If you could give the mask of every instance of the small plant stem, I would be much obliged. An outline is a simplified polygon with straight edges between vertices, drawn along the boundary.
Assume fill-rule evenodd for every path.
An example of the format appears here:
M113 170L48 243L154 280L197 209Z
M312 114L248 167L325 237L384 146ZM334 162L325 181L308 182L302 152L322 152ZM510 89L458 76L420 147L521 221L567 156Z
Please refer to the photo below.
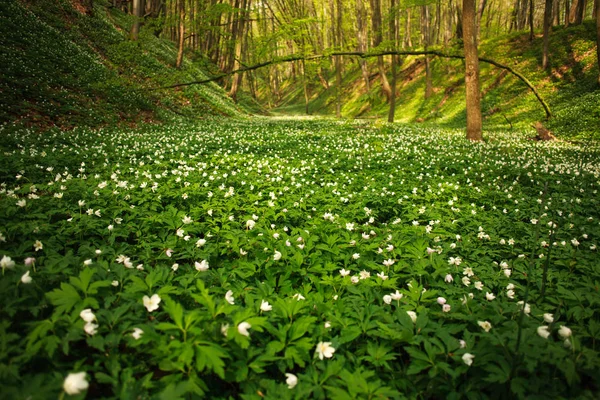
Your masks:
M554 239L555 231L553 230L552 229L549 239L548 253L547 253L543 271L542 282L540 297L538 301L543 301L545 294L546 287L547 281L547 274L550 262L551 255L552 245Z
M525 292L523 300L523 306L520 313L518 323L517 341L515 346L513 362L509 378L509 382L515 376L519 363L518 358L522 335L522 329L525 312L529 295L530 283L531 276L533 269L533 265L540 234L540 224L536 225L535 239L532 248L527 276L527 280ZM544 186L544 190L542 194L542 200L540 204L540 212L543 208L548 185L546 181Z

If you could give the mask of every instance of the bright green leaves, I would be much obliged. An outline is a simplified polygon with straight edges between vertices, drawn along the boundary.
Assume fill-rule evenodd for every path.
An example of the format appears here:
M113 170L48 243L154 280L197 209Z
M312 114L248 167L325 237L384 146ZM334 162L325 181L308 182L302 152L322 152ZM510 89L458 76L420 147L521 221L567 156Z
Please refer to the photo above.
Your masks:
M88 297L98 294L99 289L110 286L110 282L103 280L92 282L92 278L95 274L94 269L86 268L81 271L78 277L70 277L69 283L62 282L60 287L46 294L50 301L55 307L55 314L60 315L72 311L77 305L80 310L87 307L98 309L99 305L98 300L94 297Z
M71 311L75 306L81 302L82 298L74 286L68 283L62 282L59 289L55 289L51 292L47 293L47 296L55 307L55 312L59 315ZM97 301L96 304L97 307Z

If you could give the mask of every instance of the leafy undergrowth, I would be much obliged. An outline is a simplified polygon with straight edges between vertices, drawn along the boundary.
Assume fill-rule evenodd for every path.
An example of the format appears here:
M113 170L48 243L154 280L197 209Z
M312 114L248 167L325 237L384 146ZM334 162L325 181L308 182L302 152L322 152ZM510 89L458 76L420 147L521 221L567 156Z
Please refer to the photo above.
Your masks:
M599 266L598 262L600 159L599 147L527 141L521 134L494 132L483 145L466 142L461 132L417 127L302 120L257 120L124 130L2 133L0 172L1 339L0 366L3 398L56 398L63 390L92 398L190 398L203 395L212 398L509 398L598 398L600 377Z
M133 19L103 0L95 1L94 16L82 15L69 0L48 1L38 0L8 0L0 3L0 44L3 50L0 54L0 123L15 122L27 127L34 126L38 128L88 126L92 127L167 121L183 116L189 119L206 118L212 116L242 116L247 112L237 106L218 85L212 84L166 90L152 90L159 87L206 78L205 68L186 59L181 70L175 69L176 49L172 42L154 37L151 26L143 28L138 42L128 40L128 33Z

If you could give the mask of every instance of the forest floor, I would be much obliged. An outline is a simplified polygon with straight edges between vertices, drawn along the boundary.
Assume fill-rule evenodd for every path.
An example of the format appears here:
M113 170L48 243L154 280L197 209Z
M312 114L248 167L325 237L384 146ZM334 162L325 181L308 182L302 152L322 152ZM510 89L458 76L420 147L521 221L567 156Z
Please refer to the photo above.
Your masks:
M358 398L473 397L566 397L593 398L598 395L600 322L598 316L600 272L597 247L600 241L600 147L594 143L535 142L513 132L488 132L485 143L469 143L461 130L326 120L256 118L128 129L2 132L0 171L1 340L0 369L5 397L59 397L62 385L87 387L87 397L132 399L143 397L177 398L203 394L212 398Z

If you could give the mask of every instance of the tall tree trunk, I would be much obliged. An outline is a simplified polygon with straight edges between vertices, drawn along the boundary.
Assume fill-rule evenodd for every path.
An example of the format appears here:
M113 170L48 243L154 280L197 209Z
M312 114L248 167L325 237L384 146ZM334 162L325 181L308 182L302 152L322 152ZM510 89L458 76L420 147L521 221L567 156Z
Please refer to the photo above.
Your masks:
M549 66L549 39L551 31L552 20L552 16L553 0L545 0L544 16L543 23L543 50L542 65L543 69L547 69Z
M139 33L140 27L140 20L142 16L142 0L133 0L133 11L134 21L130 33L130 39L135 41L138 40Z
M397 56L391 54L391 74L392 78L391 85L391 94L389 108L388 118L388 122L393 123L395 118L396 94L396 70ZM397 13L396 6L396 0L390 0L389 32L390 36L390 40L392 44L391 47L394 48L396 47L397 34L396 13Z
M476 29L476 15L475 0L463 0L463 39L465 59L466 110L467 130L467 139L474 141L482 141L482 120L480 100L479 68Z
M478 41L481 36L481 27L483 16L484 11L487 4L487 0L480 0L479 3L477 15L477 20L476 24L477 30L477 35Z
M445 18L444 41L444 48L447 48L452 37L452 23L453 17L452 19L453 14L452 9L453 5L452 4L452 0L450 0L448 6L445 10Z
M179 30L178 51L176 63L175 67L178 69L181 68L183 61L184 48L185 34L185 0L179 0Z
M577 3L576 11L575 16L575 24L578 25L582 23L584 19L586 6L586 0L578 0Z
M246 41L246 25L248 17L249 7L250 0L242 0L240 6L240 12L237 19L234 23L237 23L237 39L235 43L235 49L232 68L237 70L240 66L240 59L245 49ZM233 74L229 96L235 100L237 100L237 93L242 83L243 73Z
M404 43L405 47L410 48L412 47L412 42L411 35L412 37L411 22L411 8L407 9L407 15L405 29L405 34Z
M568 27L570 24L570 0L565 0L565 16L564 23L565 27Z
M342 57L338 55L335 59L336 71L336 117L341 119L342 87ZM342 0L337 0L336 3L337 12L336 25L336 42L340 50L342 49L342 26L343 8Z
M356 0L357 14L357 50L360 52L366 52L367 48L366 15L363 0ZM370 84L369 73L367 63L365 59L360 59L359 62L363 79L365 83L365 90L367 93L370 89Z
M533 41L534 37L534 5L535 1L533 0L529 0L529 26L530 30L529 39L531 41Z
M430 43L430 26L429 21L430 17L429 12L429 8L426 4L421 7L421 33L424 50L427 51ZM425 56L426 83L425 98L426 99L430 98L433 92L432 87L432 80L430 64L430 60L429 56Z
M303 78L303 91L305 102L305 114L307 115L311 114L309 112L309 101L308 84L308 80L306 72L306 63L304 59L302 60Z
M371 0L371 4L373 12L372 20L372 24L374 39L373 46L377 48L382 41L382 27L381 4L381 0ZM385 74L385 70L383 56L379 56L377 61L379 73L382 85L382 89L388 101L390 100L391 96L391 89L389 83Z
M561 0L553 0L553 25L555 26L560 25L560 4Z

